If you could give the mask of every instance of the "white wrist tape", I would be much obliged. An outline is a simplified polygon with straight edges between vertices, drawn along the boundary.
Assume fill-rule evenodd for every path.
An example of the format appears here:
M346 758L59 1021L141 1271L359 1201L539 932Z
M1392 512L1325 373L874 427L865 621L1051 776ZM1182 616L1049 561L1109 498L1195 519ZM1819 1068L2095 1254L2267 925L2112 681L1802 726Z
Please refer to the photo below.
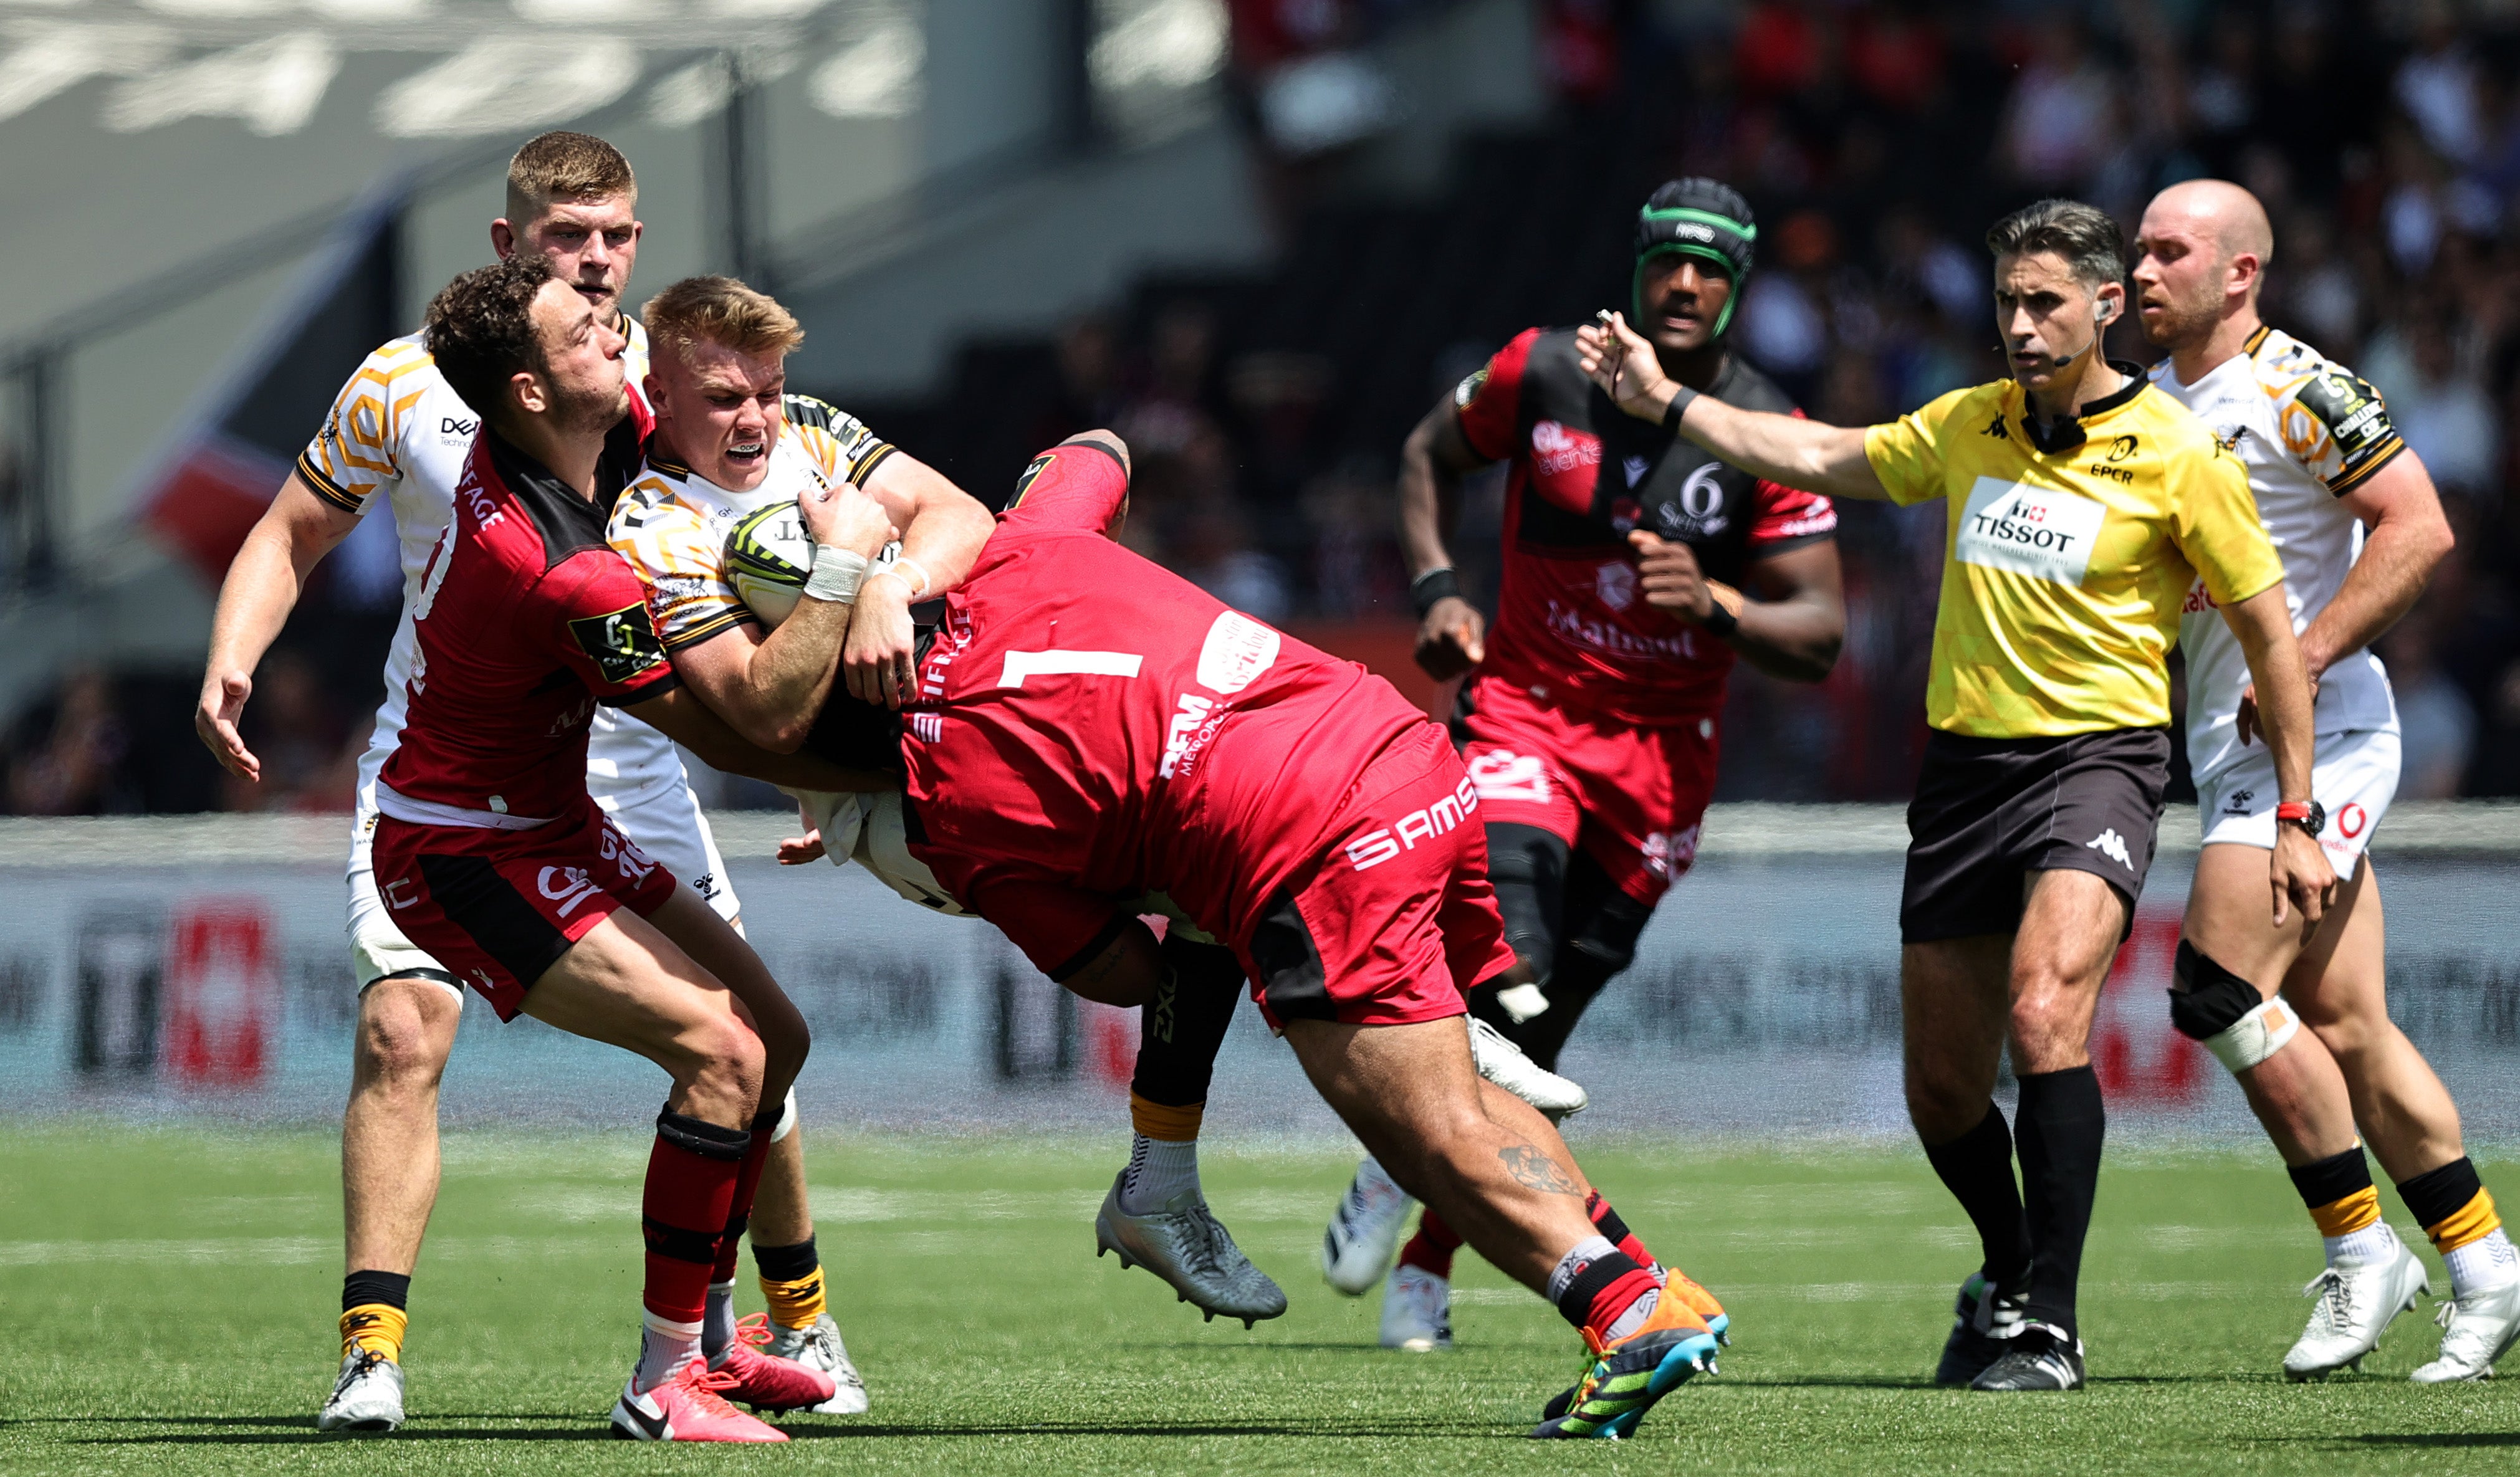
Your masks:
M922 565L916 560L905 557L896 557L886 567L886 571L902 578L906 585L909 581L909 571L917 571L917 584L912 587L912 598L916 600L925 595L932 587L932 581Z
M2280 998L2269 1000L2242 1015L2232 1026L2201 1043L2229 1070L2239 1074L2267 1060L2288 1044L2302 1027L2299 1018Z
M869 559L842 548L817 544L813 568L802 593L809 598L843 604L853 604L869 569Z

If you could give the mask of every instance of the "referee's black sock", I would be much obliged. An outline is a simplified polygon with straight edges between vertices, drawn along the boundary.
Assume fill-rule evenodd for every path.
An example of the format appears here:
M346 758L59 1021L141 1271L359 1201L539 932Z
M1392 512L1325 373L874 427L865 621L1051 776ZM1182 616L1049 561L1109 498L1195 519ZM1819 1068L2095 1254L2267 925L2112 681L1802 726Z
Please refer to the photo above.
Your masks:
M2093 1067L2087 1065L2054 1072L2021 1075L2016 1130L2033 1251L2033 1285L2024 1311L2027 1319L2054 1323L2072 1336L2077 1334L2076 1300L2082 1252L2093 1207L2105 1127L2104 1106Z
M1981 1237L1984 1275L2001 1286L2018 1292L2028 1276L2030 1240L2022 1200L2013 1173L2013 1141L2000 1109L1991 1103L1983 1120L1969 1132L1942 1145L1925 1145L1929 1162L1970 1218Z

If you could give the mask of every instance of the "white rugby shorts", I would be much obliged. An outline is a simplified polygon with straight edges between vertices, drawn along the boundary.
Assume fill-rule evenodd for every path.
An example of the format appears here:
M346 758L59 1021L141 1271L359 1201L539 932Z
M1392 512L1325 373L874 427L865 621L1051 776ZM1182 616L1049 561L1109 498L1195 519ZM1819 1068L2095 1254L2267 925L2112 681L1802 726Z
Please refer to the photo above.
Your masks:
M2319 737L2314 751L2313 795L2326 810L2326 825L2318 839L2340 880L2350 878L2393 798L2401 776L2401 738L2395 732L2354 731ZM2271 850L2274 847L2275 809L2280 797L2272 755L2262 739L2248 748L2244 759L2199 783L2199 810L2204 844L2235 843Z
M701 895L720 916L734 922L741 909L710 828L688 784L665 784L620 807L598 795L607 814L651 858L664 865L683 884ZM411 944L394 924L376 888L369 850L376 817L371 811L358 816L348 874L347 929L357 989L362 991L381 977L415 970L447 973L434 958ZM440 979L445 987L462 999L461 985Z

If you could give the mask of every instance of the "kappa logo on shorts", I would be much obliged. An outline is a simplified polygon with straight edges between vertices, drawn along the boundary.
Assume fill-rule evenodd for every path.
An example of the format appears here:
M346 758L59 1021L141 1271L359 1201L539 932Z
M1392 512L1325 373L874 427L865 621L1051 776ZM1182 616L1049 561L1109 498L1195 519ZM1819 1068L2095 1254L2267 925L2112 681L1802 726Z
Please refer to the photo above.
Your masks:
M2087 849L2094 849L2132 872L2134 867L2125 841L2113 828L2102 829L2099 835L2086 843Z
M1371 831L1346 844L1345 851L1355 871L1363 872L1398 856L1405 849L1413 850L1417 843L1458 828L1478 806L1480 797L1477 787L1466 777L1451 795L1402 817L1395 826Z

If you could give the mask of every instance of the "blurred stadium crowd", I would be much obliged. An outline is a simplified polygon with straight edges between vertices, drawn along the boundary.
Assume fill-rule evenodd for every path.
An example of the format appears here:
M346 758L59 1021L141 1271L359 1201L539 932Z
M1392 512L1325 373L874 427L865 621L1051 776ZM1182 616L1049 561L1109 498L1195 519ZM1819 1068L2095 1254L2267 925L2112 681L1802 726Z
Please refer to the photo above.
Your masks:
M1167 274L1046 340L967 344L946 383L917 402L845 406L985 499L999 498L1031 450L1087 425L1115 425L1141 454L1130 542L1236 605L1327 641L1405 652L1408 604L1395 540L1391 477L1406 429L1447 387L1518 330L1626 303L1632 212L1656 180L1690 172L1731 180L1761 213L1761 255L1732 340L1823 421L1863 425L2000 374L1978 233L2003 210L2042 194L2081 196L2133 222L2153 190L2200 174L2237 179L2266 201L2278 232L2265 313L2373 381L2441 487L2460 542L2421 604L2383 643L2406 729L2406 798L2520 794L2520 439L2503 434L2520 395L2520 4L2438 0L1934 4L1871 0L1532 0L1557 118L1543 133L1464 139L1438 198L1391 202L1361 164L1381 101L1357 60L1408 5L1371 0L1234 0L1229 97L1282 237L1279 265L1261 278ZM274 778L256 794L223 784L189 734L196 674L73 674L6 734L5 807L33 814L237 807L345 809L398 589L346 576L299 619L263 675L247 732ZM1834 676L1815 691L1738 671L1727 725L1722 798L1905 799L1922 736L1921 691L1944 536L1938 512L1843 509L1851 638ZM1477 483L1457 553L1492 569L1501 486ZM2130 316L2112 334L2118 357L2153 361ZM1288 103L1290 78L1314 88L1314 113Z

